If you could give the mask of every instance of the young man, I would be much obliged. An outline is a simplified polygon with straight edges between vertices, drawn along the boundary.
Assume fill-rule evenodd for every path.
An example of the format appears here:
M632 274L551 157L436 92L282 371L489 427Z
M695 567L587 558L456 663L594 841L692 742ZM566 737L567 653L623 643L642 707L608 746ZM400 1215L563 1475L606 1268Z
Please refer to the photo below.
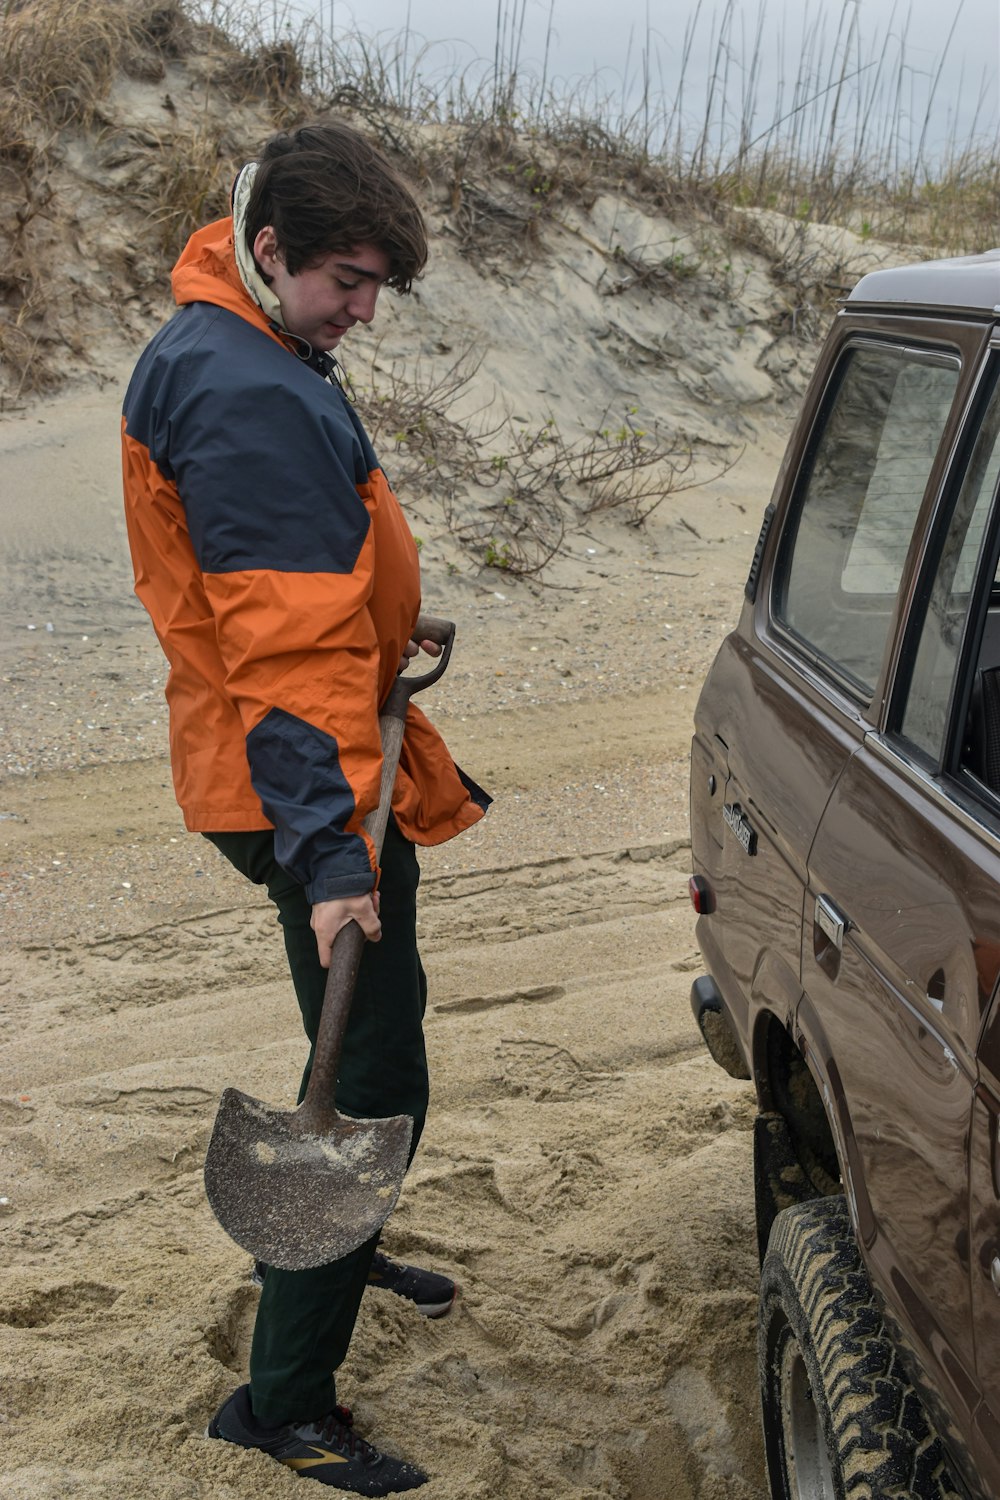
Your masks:
M188 829L202 832L275 903L307 1037L315 1040L332 940L352 917L369 937L342 1053L336 1104L345 1113L369 1117L410 1114L416 1148L428 1102L422 1029L426 989L415 940L416 861L413 844L438 844L480 819L489 799L459 771L422 711L411 705L380 872L361 821L377 802L381 759L377 712L402 664L419 649L411 637L421 601L417 549L360 422L337 383L331 351L357 322L371 322L383 285L405 293L427 259L424 223L411 193L384 158L355 131L335 123L275 136L235 180L232 216L194 234L173 272L179 311L142 354L125 397L123 425L124 490L136 586L169 661L170 746L175 789ZM259 1267L263 1283L251 1354L250 1381L226 1401L209 1424L209 1435L256 1449L333 1488L374 1496L416 1488L427 1476L358 1438L336 1396L333 1372L345 1357L365 1284L374 1278L431 1311L447 1311L454 1289L448 1279L375 1259L375 1240L334 1264L297 1273Z

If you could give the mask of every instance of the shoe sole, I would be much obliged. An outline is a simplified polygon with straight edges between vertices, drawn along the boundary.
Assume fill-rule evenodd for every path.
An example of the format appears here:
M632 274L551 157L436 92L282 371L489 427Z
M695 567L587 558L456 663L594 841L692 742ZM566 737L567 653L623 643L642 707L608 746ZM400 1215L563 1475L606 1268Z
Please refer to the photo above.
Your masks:
M453 1307L457 1298L457 1287L449 1299L440 1303L430 1304L413 1303L419 1313L426 1317L433 1319L443 1318L449 1314Z

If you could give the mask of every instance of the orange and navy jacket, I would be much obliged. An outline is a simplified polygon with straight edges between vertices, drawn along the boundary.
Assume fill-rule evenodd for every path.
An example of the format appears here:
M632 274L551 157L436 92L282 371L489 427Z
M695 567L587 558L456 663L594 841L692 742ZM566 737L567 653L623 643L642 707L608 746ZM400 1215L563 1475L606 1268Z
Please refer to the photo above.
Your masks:
M146 347L127 390L123 418L124 494L136 592L149 613L170 667L167 686L173 783L188 828L197 832L275 828L275 857L303 884L311 902L364 893L375 883L374 852L361 824L378 800L381 759L378 717L420 610L420 582L416 545L361 423L340 389L294 352L244 289L235 264L230 218L195 233L173 271L173 291L180 310ZM480 819L489 799L456 768L440 736L411 703L392 806L402 834L420 844L440 843Z

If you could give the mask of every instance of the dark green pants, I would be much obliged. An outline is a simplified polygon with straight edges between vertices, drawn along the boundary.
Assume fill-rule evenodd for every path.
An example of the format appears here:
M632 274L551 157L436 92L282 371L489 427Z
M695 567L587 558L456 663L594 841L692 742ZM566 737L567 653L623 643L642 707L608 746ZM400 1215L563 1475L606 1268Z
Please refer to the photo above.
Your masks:
M414 1120L411 1155L419 1140L427 1109L428 1079L422 1024L426 1001L426 983L416 944L416 897L419 875L415 851L390 818L383 851L380 883L382 940L366 945L344 1040L336 1092L336 1107L345 1114L374 1118L405 1114ZM334 1372L346 1356L376 1244L377 1236L346 1257L325 1266L298 1272L267 1270L254 1329L250 1366L252 1407L264 1423L307 1422L325 1416L336 1403ZM310 1045L315 1041L327 973L319 964L305 889L276 863L271 831L206 835L244 876L266 887L281 923L292 980ZM298 1098L304 1094L313 1056L311 1046Z

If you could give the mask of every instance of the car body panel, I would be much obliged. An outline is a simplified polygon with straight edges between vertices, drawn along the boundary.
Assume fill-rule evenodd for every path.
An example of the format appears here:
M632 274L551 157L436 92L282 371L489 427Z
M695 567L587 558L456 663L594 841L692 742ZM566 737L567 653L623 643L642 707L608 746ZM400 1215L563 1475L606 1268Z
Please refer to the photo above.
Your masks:
M1000 796L955 767L969 689L952 688L947 708L952 727L938 764L910 755L897 731L931 580L985 403L981 398L991 343L1000 352L1000 250L984 256L877 272L862 279L838 314L816 368L772 495L773 520L763 531L738 626L722 645L699 697L692 748L691 817L693 868L710 886L715 906L697 920L698 941L754 1080L760 1111L773 1109L769 1067L776 1025L805 1062L827 1125L865 1263L905 1360L971 1494L1000 1500ZM907 491L883 594L854 601L846 570L890 428L871 416L879 447L873 468L854 476L851 447L844 448L843 479L864 489L832 583L835 639L840 612L863 636L868 608L873 631L864 679L809 642L786 600L788 563L812 493L840 504L838 470L825 464L848 370L875 371L882 350L936 396L940 425L913 428L916 483ZM909 456L903 420L885 464L905 489ZM837 561L836 508L814 555ZM1000 538L1000 496L994 496L990 536ZM954 658L968 680L970 649L963 643ZM999 593L989 616L1000 639ZM970 621L977 606L955 592Z
M825 1045L836 1060L863 1193L857 1214L864 1255L877 1285L891 1287L897 1316L905 1325L932 1388L945 1390L949 1410L962 1409L961 1425L968 1429L979 1400L970 1304L968 1142L976 1080L975 1049L981 1017L979 968L984 929L991 944L1000 929L1000 860L995 851L960 837L916 796L911 781L864 746L846 768L823 819L810 859L810 897L830 895L849 923L835 966L826 934L808 920L803 935L802 985L825 1022Z

